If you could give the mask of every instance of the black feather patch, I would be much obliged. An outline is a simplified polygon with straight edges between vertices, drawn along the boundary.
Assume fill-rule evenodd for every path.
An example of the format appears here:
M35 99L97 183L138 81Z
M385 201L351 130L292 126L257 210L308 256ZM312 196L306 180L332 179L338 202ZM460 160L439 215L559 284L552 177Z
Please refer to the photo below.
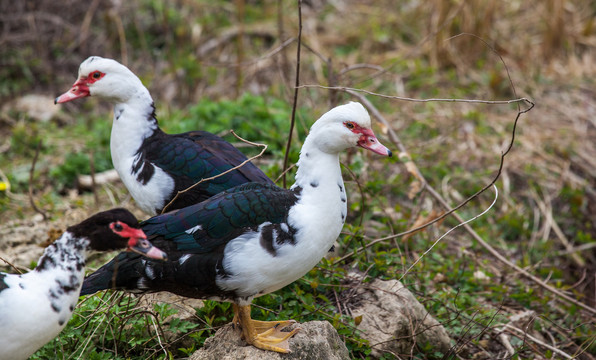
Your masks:
M261 232L260 243L263 248L269 253L273 256L276 256L276 245L280 245L287 244L295 245L295 237L296 230L285 223L279 224L272 224L266 225L261 228Z
M146 138L139 149L132 173L140 181L150 173L141 174L145 171L149 172L148 166L160 168L174 180L174 189L165 189L172 193L158 195L168 195L167 203L179 191L184 190L203 179L218 175L248 160L245 155L225 140L208 132L198 131L172 135L167 134L156 127L152 135ZM270 184L274 184L264 173L253 164L249 162L238 169L208 181L202 182L176 200L167 210L173 210L192 205L205 200L225 190L244 183L255 182ZM155 194L147 194L150 198ZM162 211L156 208L156 213Z
M145 185L150 181L153 176L155 172L155 168L150 162L145 160L144 153L139 158L133 165L132 172L134 176L135 173L137 177L137 181Z
M34 269L37 271L41 271L46 270L52 268L56 266L56 262L53 257L54 256L43 256L40 262L36 268ZM46 253L50 253L47 250Z
M147 120L149 123L153 123L157 125L158 123L156 116L155 107L154 102L152 102L150 106L151 107L151 111L148 113Z
M203 202L178 210L156 216L141 223L141 227L153 244L168 253L168 260L163 262L143 259L137 254L124 252L86 278L83 284L81 295L91 294L103 289L125 289L133 291L168 291L185 297L227 299L233 301L238 300L238 295L232 290L224 290L217 286L217 280L236 276L223 267L224 261L224 252L227 244L248 232L259 232L262 247L274 256L276 250L283 244L294 244L297 230L288 225L288 212L299 200L302 189L297 186L290 190L282 189L274 185L259 183L246 183L227 190Z
M4 278L6 277L6 274L4 274L0 273L0 292L5 289L9 288L9 287L5 282Z

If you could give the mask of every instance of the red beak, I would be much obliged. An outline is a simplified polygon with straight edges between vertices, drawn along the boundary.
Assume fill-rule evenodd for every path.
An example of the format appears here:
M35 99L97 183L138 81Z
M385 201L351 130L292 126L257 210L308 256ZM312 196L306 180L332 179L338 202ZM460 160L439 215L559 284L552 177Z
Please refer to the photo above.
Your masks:
M69 91L59 96L54 100L55 104L68 102L80 98L90 96L89 88L85 82L85 79L78 79L73 85Z
M379 142L372 130L368 129L364 129L361 131L361 135L357 144L358 146L383 156L387 156L391 157L392 153L389 149Z

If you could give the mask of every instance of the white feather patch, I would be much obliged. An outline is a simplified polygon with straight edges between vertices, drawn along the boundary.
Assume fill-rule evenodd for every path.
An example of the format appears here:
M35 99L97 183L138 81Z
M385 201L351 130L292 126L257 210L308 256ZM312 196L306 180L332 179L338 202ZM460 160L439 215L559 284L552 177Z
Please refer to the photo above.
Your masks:
M202 230L202 226L200 225L201 224L197 225L185 231L186 233L191 235L197 231Z

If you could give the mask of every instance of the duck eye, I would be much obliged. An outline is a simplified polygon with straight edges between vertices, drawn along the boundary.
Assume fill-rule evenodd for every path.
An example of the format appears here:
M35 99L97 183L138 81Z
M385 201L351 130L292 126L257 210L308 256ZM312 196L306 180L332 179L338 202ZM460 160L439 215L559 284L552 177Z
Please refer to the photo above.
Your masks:
M351 122L346 122L345 125L348 129L354 129L355 125Z
M113 230L117 231L119 232L123 230L123 227L121 223L119 222L115 222L113 226Z
M92 72L92 77L95 79L99 79L101 75L102 74L98 71L97 71L93 73Z

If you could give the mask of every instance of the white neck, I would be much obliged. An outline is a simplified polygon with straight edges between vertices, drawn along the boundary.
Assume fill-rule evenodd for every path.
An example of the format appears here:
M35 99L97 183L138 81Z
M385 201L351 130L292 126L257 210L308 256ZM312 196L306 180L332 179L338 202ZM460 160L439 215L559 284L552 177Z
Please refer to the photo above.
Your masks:
M335 241L343 226L347 212L347 197L341 173L338 153L329 153L321 151L316 145L316 139L309 135L304 143L297 166L296 182L291 188L301 187L299 205L295 209L295 214L290 213L290 217L302 224L296 224L298 228L312 229L312 234L306 235L306 238L319 239L318 243L313 245L322 252L321 257Z
M76 238L67 231L57 240L46 249L39 261L36 269L25 275L29 283L25 285L27 289L31 284L31 287L36 288L40 296L46 297L58 319L60 328L62 328L71 316L78 299L84 276L84 268L87 249L90 242L86 239Z
M84 272L84 268L86 256L86 252L90 242L86 239L75 238L71 233L67 231L58 239L46 248L43 253L38 262L38 267L34 270L39 273L59 271L72 272Z
M304 190L311 189L315 190L319 188L310 186L312 182L319 182L320 185L324 185L333 184L337 186L338 182L343 186L343 180L341 176L341 172L339 160L339 154L334 154L326 153L318 149L313 143L312 137L307 137L301 151L299 160L297 164L298 169L296 174L294 187L299 186Z
M114 165L117 170L123 160L134 156L146 137L150 137L158 127L157 121L153 116L153 101L148 91L145 87L138 87L136 93L125 102L115 103L110 145Z
M48 298L58 316L62 320L68 321L77 302L84 277L84 269L89 240L85 239L76 238L67 231L57 240L47 248L42 256L39 260L37 268L27 275L31 274L33 281L39 281L38 287L48 289L43 291Z

